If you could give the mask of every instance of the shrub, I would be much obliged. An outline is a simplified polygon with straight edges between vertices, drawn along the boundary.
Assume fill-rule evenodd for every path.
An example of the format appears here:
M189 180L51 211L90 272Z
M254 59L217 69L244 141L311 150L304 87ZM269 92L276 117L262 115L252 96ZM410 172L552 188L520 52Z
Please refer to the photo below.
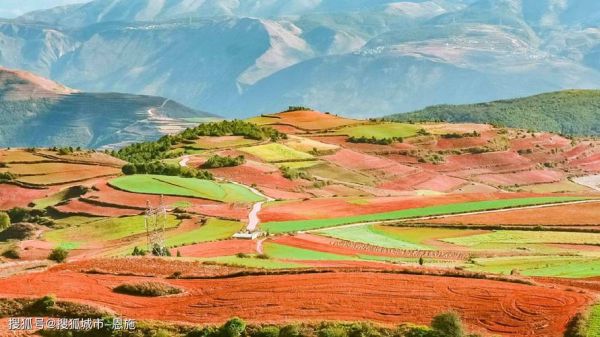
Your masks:
M317 333L318 337L348 337L348 333L344 327L339 325L331 325L320 329Z
M265 260L270 259L270 256L266 254L263 253L261 254L256 255L256 258L260 259L264 259Z
M564 335L566 337L588 337L587 324L587 318L584 314L578 313L568 322Z
M278 327L274 326L267 326L262 328L258 331L254 337L279 337L280 333L280 329Z
M15 248L10 248L2 253L2 256L6 258L13 259L20 259L20 255L19 251Z
M354 323L349 327L349 331L348 333L349 337L378 337L381 335L379 331L372 325L367 323Z
M456 312L448 312L437 315L433 319L431 325L432 329L439 334L445 337L464 337L464 332L460 317Z
M37 300L31 304L31 310L35 312L43 313L47 313L48 312L55 306L56 302L56 298L52 295L47 295Z
M237 253L236 256L236 257L241 258L248 258L251 256L245 253L239 252L241 253Z
M143 283L128 284L124 284L120 285L113 289L113 291L118 293L131 295L138 296L151 297L155 297L171 295L178 294L182 292L181 288L177 288L167 284L158 282L141 282Z
M11 181L15 179L15 177L12 173L8 172L0 172L0 182L3 181Z
M69 254L69 252L65 249L61 247L56 247L58 248L53 249L51 253L49 254L48 259L49 260L54 261L60 263L65 262Z
M146 255L146 251L143 249L139 248L136 246L135 246L132 253L132 256L144 256Z
M282 337L300 337L301 333L300 334L300 329L298 325L287 325L283 327L280 330L279 336Z
M8 214L4 212L0 212L0 231L7 229L11 225L11 221L9 216Z
M222 337L240 337L245 331L246 327L246 323L242 319L235 317L225 323L221 328L221 333Z

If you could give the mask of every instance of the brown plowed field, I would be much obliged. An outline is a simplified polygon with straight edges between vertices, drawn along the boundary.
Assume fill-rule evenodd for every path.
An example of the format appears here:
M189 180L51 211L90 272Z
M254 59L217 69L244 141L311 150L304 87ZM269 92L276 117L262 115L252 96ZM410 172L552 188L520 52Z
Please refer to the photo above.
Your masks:
M15 207L25 207L34 200L46 197L58 191L59 187L53 187L49 189L30 189L10 184L0 184L0 210L6 210Z
M110 207L98 205L82 201L78 199L73 199L66 204L54 207L55 209L62 213L67 214L81 215L100 216L115 216L115 217L131 215L138 215L144 212L139 209L124 208Z
M565 226L596 226L600 224L600 202L598 203L589 203L552 206L545 207L541 209L538 208L485 213L473 215L455 216L451 216L437 219L427 220L427 223L438 224L477 225L529 225L533 226L542 225Z
M201 323L220 323L235 315L252 322L282 322L302 320L367 320L394 324L408 322L428 324L434 315L447 310L454 310L460 313L470 328L505 336L535 336L560 337L567 322L575 313L582 310L590 300L586 295L569 291L494 281L473 279L360 272L346 272L311 274L254 276L204 280L163 280L186 291L181 295L163 298L145 298L116 294L111 289L121 284L145 280L148 278L82 274L77 272L52 270L47 272L26 274L0 280L0 296L7 297L40 296L52 293L61 299L94 303L132 318Z
M171 250L173 257L179 251L183 257L196 257L205 258L234 255L238 253L244 253L251 254L256 253L256 242L252 240L226 240L221 241L202 243L176 248Z

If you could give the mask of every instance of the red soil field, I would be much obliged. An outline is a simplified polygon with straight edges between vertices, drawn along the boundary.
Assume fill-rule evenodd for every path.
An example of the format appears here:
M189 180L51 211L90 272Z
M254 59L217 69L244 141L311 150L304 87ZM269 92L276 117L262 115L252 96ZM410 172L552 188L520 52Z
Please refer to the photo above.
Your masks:
M58 265L52 268L52 271L91 272L92 271L107 274L124 274L142 276L146 276L167 277L176 272L180 272L185 276L200 276L205 277L229 275L243 270L239 268L215 265L205 265L199 262L183 261L180 260L142 257L128 257L124 258L114 258L92 259L80 260Z
M287 124L300 129L313 131L329 129L354 124L360 123L363 121L349 119L316 111L306 110L297 111L284 112L271 115L273 122L268 124Z
M399 150L411 149L415 148L413 145L405 143L394 143L390 145L385 145L362 143L352 143L347 141L348 137L346 136L316 136L314 137L308 137L314 140L329 144L336 145L355 151L359 152L368 153L381 153L396 152Z
M55 209L62 213L67 214L89 215L94 216L108 216L115 217L131 215L137 215L143 213L143 210L138 209L124 208L119 208L115 207L105 206L98 205L83 201L79 199L73 199L64 205L56 206Z
M136 319L148 319L200 323L221 323L233 316L238 316L251 322L272 323L321 320L369 320L377 322L395 324L409 322L428 324L434 316L443 311L454 310L461 315L470 329L506 336L524 337L529 336L561 336L567 322L576 313L584 309L591 299L583 294L563 290L486 280L363 272L344 272L313 274L251 276L222 279L161 280L184 289L185 293L177 296L161 298L147 298L116 294L111 289L121 284L149 280L144 277L127 277L110 275L84 274L68 271L51 270L46 272L25 274L0 280L0 296L7 297L41 296L51 293L64 300L83 301L111 309L122 315Z
M26 207L33 200L43 198L58 191L57 186L50 189L30 189L10 184L0 184L0 210L7 210L16 207Z
M528 193L495 193L485 194L471 193L469 194L453 194L437 196L409 196L366 198L361 199L351 198L333 198L287 201L264 206L260 214L261 221L265 222L276 221L319 219L386 212L405 209L473 201L531 197L537 195Z
M596 203L588 203L552 206L545 207L541 209L537 208L532 209L514 210L510 210L499 212L493 212L474 215L455 216L451 216L443 218L427 220L428 223L439 224L458 224L493 225L529 225L533 226L542 225L567 226L574 226L578 225L585 226L589 225L596 226L600 223L600 202Z
M415 174L408 175L399 179L379 185L380 188L400 190L430 190L442 192L448 192L456 189L466 183L465 180L438 174L434 172L426 171L420 171Z
M475 178L483 183L498 186L521 185L527 185L536 184L557 182L563 179L564 175L562 172L549 170L532 170L530 171L525 171L513 173L497 174L487 174L478 176Z
M574 166L589 172L596 172L600 171L600 153L596 153L589 156L584 156L570 162L570 166Z
M238 253L244 253L251 254L256 253L256 242L252 240L233 240L228 240L203 243L181 247L175 248L170 251L174 257L178 250L183 257L194 257L205 258L234 255Z
M346 149L342 149L333 155L325 156L321 158L348 169L366 170L383 169L389 170L394 167L400 167L394 170L396 172L408 172L414 170L414 168L401 165L394 161L380 157L366 154Z
M234 167L229 167L214 169L210 170L215 176L220 177L244 184L249 186L254 184L258 186L266 186L288 191L293 191L301 185L298 182L287 179L283 177L279 170L267 172L264 170L249 163Z
M536 147L548 149L554 149L565 148L570 146L571 142L570 140L560 136L546 133L542 134L536 134L536 137L519 138L511 139L511 149L516 151L519 150L535 149Z
M438 171L465 171L466 173L477 174L473 169L487 169L492 172L505 171L516 171L531 168L531 161L519 155L515 152L490 152L492 153L472 154L458 155L446 157L446 163L433 166ZM485 171L481 173L489 173Z
M478 147L487 145L488 141L492 139L497 135L496 131L492 131L482 132L480 137L474 137L452 138L439 138L435 147L439 149L458 149L463 148Z

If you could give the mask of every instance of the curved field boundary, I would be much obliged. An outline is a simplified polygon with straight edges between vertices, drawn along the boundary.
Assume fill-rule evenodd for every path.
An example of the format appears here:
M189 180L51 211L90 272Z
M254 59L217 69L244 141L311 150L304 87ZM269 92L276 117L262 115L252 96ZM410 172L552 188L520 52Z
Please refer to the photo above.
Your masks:
M456 204L442 205L388 212L336 218L324 219L287 221L275 222L268 222L262 225L263 230L276 234L280 233L311 230L320 229L345 225L355 225L373 223L395 220L446 215L470 213L515 208L522 207L585 201L598 200L590 197L532 197L530 198L525 198L494 200L460 203Z
M144 194L159 194L173 196L189 197L216 201L225 202L256 202L264 200L261 196L257 195L247 188L234 184L217 182L192 178L187 178L167 176L147 175L133 175L120 177L109 181L108 185L121 191Z

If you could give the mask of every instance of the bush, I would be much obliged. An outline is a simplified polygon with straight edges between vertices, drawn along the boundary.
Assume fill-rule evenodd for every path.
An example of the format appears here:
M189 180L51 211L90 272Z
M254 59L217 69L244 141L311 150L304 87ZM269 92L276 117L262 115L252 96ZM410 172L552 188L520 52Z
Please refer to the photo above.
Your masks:
M131 295L138 296L151 297L155 297L171 295L178 294L182 292L182 290L167 284L158 282L141 282L143 283L129 284L124 284L120 285L113 289L113 291L118 293Z
M0 212L0 231L7 229L11 225L11 221L9 216L8 214L4 212Z
M300 337L301 333L300 334L300 329L298 325L287 325L283 327L280 330L279 336L282 337Z
M15 179L15 177L12 173L8 172L0 172L0 182L5 181L11 181Z
M19 251L15 248L10 248L2 253L2 256L9 259L20 259L20 255Z
M267 326L262 328L258 331L254 337L279 337L280 333L280 329L278 327L274 326Z
M246 323L242 319L235 317L225 323L220 329L222 337L240 337L245 331L246 327Z
M587 318L584 314L578 313L571 319L567 325L564 335L566 337L588 337L587 324Z
M143 249L139 248L136 246L135 246L132 253L132 256L144 256L146 255L146 251Z
M236 157L226 156L212 155L202 166L202 168L210 169L213 168L229 167L233 167L241 165L245 163L245 157L242 155Z
M348 337L348 333L344 327L339 325L332 325L323 328L318 331L318 337Z
M65 249L61 247L57 247L50 254L49 253L48 260L54 261L60 263L65 262L69 254L69 252Z
M431 325L432 329L436 332L442 336L447 337L464 337L464 332L460 317L457 313L453 312L448 312L437 315L433 319Z
M32 312L46 313L48 312L55 306L56 302L56 298L52 295L47 295L32 303L31 308Z

